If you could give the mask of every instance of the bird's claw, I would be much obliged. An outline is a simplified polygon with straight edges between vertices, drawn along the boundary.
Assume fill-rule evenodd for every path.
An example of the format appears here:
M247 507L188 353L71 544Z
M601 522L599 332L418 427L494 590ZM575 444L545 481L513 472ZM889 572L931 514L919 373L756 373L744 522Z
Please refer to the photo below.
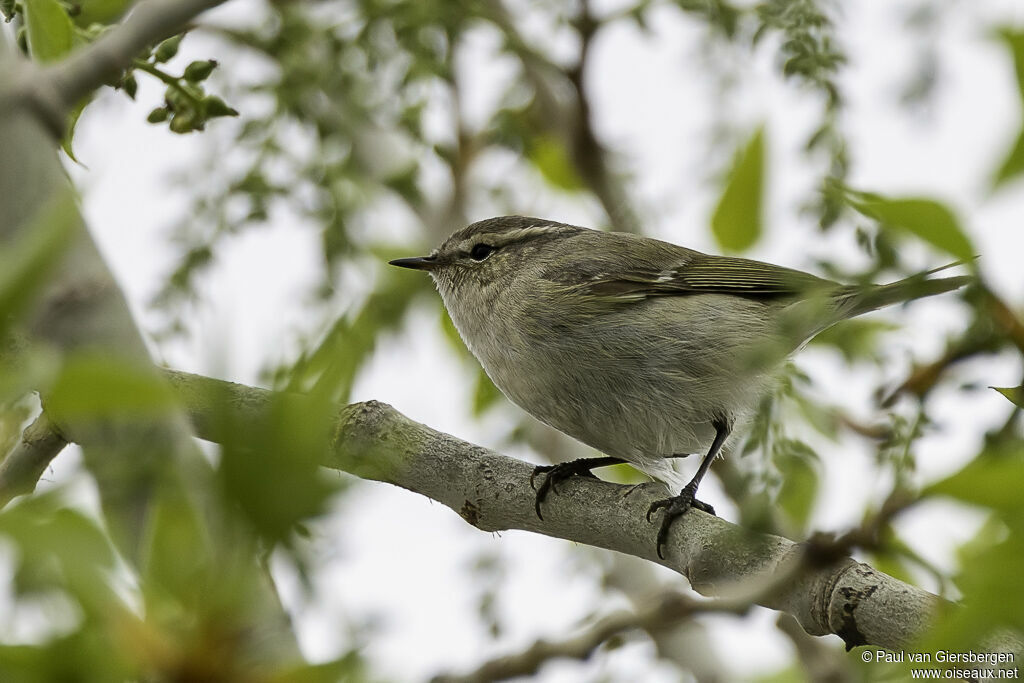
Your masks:
M550 465L536 466L530 476L531 487L536 491L535 504L535 510L539 519L543 520L541 505L550 490L558 494L557 484L573 476L582 476L596 479L597 478L590 470L585 461L572 461ZM535 486L536 476L542 473L546 475L539 489Z
M652 514L659 509L665 508L665 512L658 532L656 549L659 558L665 559L662 550L667 541L668 534L673 521L691 508L698 509L715 516L714 507L695 498L696 487L686 485L678 496L659 500L652 502L645 516L650 523Z

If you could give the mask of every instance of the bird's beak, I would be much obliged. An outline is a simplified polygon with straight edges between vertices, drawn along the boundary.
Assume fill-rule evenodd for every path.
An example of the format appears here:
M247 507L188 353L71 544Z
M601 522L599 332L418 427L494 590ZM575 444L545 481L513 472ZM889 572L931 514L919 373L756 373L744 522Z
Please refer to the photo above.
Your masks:
M413 257L396 259L389 261L390 265L406 268L428 271L436 269L441 265L436 256L428 256L424 257Z

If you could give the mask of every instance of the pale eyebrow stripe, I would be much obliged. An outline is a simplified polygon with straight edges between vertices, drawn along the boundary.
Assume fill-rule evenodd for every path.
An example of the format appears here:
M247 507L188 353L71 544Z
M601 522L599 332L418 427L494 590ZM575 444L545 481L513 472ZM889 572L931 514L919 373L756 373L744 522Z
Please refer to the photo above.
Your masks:
M489 244L495 247L499 247L531 237L567 232L567 228L563 226L538 225L497 233L481 233L465 239L459 244L460 250L464 251L473 245L482 242Z

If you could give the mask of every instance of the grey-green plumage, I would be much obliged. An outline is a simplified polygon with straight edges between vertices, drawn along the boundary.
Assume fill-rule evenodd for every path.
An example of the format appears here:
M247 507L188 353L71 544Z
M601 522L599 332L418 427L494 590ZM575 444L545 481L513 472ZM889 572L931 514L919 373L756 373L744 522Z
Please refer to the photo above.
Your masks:
M925 274L887 285L847 286L800 271L746 259L710 255L661 241L624 233L602 232L536 218L508 216L477 222L453 234L429 256L391 262L397 265L429 271L463 340L504 394L538 419L608 455L629 462L670 484L678 478L668 459L716 445L690 485L692 497L703 471L735 424L746 419L782 361L814 335L837 322L891 304L953 290L967 284L969 277L930 279Z

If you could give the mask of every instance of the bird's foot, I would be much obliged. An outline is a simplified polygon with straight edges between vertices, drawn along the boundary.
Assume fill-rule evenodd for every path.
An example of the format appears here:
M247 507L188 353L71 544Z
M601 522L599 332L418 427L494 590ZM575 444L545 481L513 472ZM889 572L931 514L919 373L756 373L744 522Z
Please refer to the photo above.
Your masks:
M691 483L684 487L678 496L655 501L650 506L646 516L649 523L651 519L651 515L659 509L666 508L657 537L657 543L656 547L659 558L665 559L661 549L666 543L669 530L673 521L691 508L695 508L715 516L714 508L710 505L696 499L695 496L697 487Z
M551 465L536 466L530 478L531 487L536 490L535 505L536 514L542 521L541 505L550 491L558 492L557 485L563 481L573 476L582 476L592 478L597 478L590 470L595 467L610 464L608 463L595 462L596 458L585 458ZM547 474L538 489L535 485L535 478L540 474Z

